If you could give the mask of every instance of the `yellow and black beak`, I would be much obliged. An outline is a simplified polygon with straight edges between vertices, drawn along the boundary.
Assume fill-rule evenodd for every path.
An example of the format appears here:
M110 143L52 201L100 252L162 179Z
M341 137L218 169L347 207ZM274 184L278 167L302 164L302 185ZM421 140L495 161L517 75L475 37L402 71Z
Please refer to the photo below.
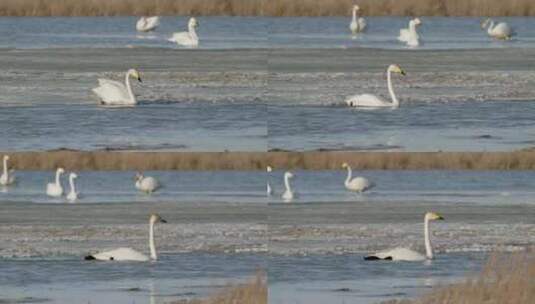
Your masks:
M438 216L437 220L444 220L444 217L442 216Z
M168 222L164 219L160 219L160 222L162 223L166 223Z
M142 80L140 76L139 75L137 79L138 81L138 82L142 83Z
M404 76L406 76L406 74L404 70L401 70L400 74Z

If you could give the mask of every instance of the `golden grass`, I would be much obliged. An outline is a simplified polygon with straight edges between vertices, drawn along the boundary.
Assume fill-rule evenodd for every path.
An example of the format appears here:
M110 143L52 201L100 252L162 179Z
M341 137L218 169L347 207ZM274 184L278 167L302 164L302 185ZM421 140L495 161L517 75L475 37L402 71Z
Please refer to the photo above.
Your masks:
M231 286L225 289L221 292L213 296L206 299L191 300L187 300L175 302L172 304L267 304L267 289L268 291L266 274L262 271L258 271L254 279L245 284L235 286Z
M44 152L24 152L2 153L11 155L10 164L18 170L52 170L60 166L70 170L265 170L266 165L270 165L277 169L307 169L311 170L340 169L343 162L348 162L356 169L399 170L428 170L432 169L475 170L535 170L535 151L501 152L396 152L276 152L128 152L113 152L101 151L89 152L61 150Z
M444 287L437 288L430 293L416 300L390 301L384 303L395 304L500 304L504 303L511 304L529 304L534 303L535 295L535 258L533 254L523 253L510 256L494 255L488 261L481 274L464 282Z
M279 16L336 16L349 15L351 6L357 2L365 15L374 16L396 15L405 16L417 15L422 16L531 16L535 15L535 1L531 0L383 0L154 0L150 1L146 0L0 0L0 15L9 16L102 16L125 15L202 15Z

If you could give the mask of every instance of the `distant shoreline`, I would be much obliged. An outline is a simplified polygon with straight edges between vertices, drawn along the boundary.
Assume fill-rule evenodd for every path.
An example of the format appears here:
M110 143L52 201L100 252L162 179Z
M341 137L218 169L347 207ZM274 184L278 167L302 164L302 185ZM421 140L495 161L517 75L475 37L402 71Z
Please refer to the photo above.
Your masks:
M133 0L4 0L0 2L0 16L90 16L161 15L206 16L213 15L240 16L349 16L351 12L351 6L357 2L361 8L362 14L366 16L511 16L535 16L535 2L531 0L505 1L499 0L434 0L333 0L329 1L315 0L181 0L163 0L155 1Z
M507 152L302 152L148 152L62 151L26 152L5 152L0 154L7 154L11 156L10 165L17 170L52 170L60 166L70 170L259 170L263 171L268 164L276 169L294 169L319 170L340 169L343 162L349 162L355 169L364 170L535 170L535 152L529 151Z

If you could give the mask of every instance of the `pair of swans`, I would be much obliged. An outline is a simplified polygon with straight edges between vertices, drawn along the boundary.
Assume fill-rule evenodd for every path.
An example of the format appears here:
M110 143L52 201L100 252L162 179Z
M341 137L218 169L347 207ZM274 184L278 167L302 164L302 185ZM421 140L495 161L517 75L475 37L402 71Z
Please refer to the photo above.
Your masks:
M140 172L138 172L135 176L134 181L135 179L135 187L142 192L149 194L150 194L159 189L161 186L159 182L156 178L149 176L145 176Z
M56 170L55 181L56 182L48 183L46 189L46 195L53 197L59 197L63 196L64 192L63 187L61 183L61 175L65 173L64 168L59 168ZM69 201L73 202L79 199L80 193L76 191L75 183L75 179L79 177L72 171L69 175L69 182L70 190L66 197Z
M86 260L114 261L133 261L144 262L152 260L156 261L158 258L155 245L154 238L154 225L157 223L167 223L167 221L157 214L151 214L149 220L149 243L150 257L142 253L131 248L120 248L89 255L84 258Z
M13 185L16 181L16 178L14 172L16 171L13 169L9 169L8 166L8 160L11 158L7 155L3 155L3 171L1 176L0 177L0 185L5 186Z
M410 249L401 247L396 248L389 250L378 252L374 254L366 256L364 259L367 260L381 260L404 261L421 261L430 260L434 258L430 237L429 225L430 221L439 220L445 220L442 216L436 213L432 212L427 212L424 217L424 230L425 248L426 252L425 255Z
M354 5L353 7L352 14L352 19L349 28L352 33L353 38L356 38L357 34L362 33L364 32L367 26L366 20L363 18L358 16L358 13L360 9L358 5Z
M140 32L148 32L156 30L156 28L158 28L160 24L160 18L159 16L155 16L149 17L143 16L137 21L136 26L136 30Z
M411 20L410 19L408 28L402 29L400 29L400 34L398 38L398 40L407 44L407 46L412 47L416 47L420 45L420 37L417 31L417 27L421 25L422 24L420 19L419 18L415 18Z
M487 34L491 37L495 39L502 40L510 40L515 34L513 30L507 23L503 22L495 23L495 21L489 18L485 20L485 21L481 23L481 28L487 30Z
M352 178L352 170L350 166L346 163L343 163L341 167L347 169L348 174L346 179L344 183L345 188L350 191L353 191L358 193L362 193L374 187L375 185L374 183L363 177L358 177Z
M199 22L193 17L188 20L188 32L182 32L174 33L168 41L177 43L179 45L189 47L197 47L199 44L199 38L196 32L196 28L199 26Z
M99 98L102 105L117 106L132 106L137 104L137 101L132 89L130 82L130 78L137 79L140 83L142 82L140 74L137 70L131 69L127 71L125 78L125 84L121 83L117 81L106 79L98 79L99 85L98 87L92 90Z
M392 101L390 102L378 96L369 94L356 95L348 97L345 101L347 105L351 107L368 108L399 108L399 101L396 96L393 89L391 77L391 73L397 73L405 76L406 74L402 68L399 65L393 64L388 67L387 72L387 84L389 93Z
M284 175L284 180L285 190L281 196L282 200L285 202L290 202L294 200L297 196L297 193L293 190L291 186L290 181L294 176L295 175L291 172L287 171ZM271 196L275 193L271 185L268 180L267 185L267 196ZM266 169L268 173L272 172L272 168L268 165Z

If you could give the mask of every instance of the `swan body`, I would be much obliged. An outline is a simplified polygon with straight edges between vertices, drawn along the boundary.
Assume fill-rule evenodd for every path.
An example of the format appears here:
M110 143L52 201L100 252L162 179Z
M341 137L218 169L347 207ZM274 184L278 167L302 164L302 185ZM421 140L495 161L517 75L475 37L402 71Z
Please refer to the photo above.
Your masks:
M154 223L168 223L162 218L156 214L151 214L149 222L149 241L150 257L142 253L131 248L120 248L112 250L102 252L86 256L84 260L118 261L132 261L145 262L151 260L157 260L157 255L154 240Z
M390 102L382 98L375 95L368 94L356 95L348 97L345 101L347 105L351 107L374 108L383 108L387 107L392 108L399 108L399 102L394 92L391 80L391 73L398 73L402 75L406 75L404 71L397 65L393 64L388 67L387 72L387 81L388 89L392 102Z
M56 171L55 179L55 183L49 183L47 184L46 193L48 196L55 197L60 197L62 196L64 191L60 181L60 175L64 173L64 169L59 167Z
M347 169L348 173L347 177L344 183L345 186L348 190L360 193L364 192L374 187L376 185L367 179L363 177L358 177L352 178L352 170L350 166L346 163L345 162L342 166L342 167Z
M199 22L194 18L193 17L189 19L188 26L188 31L186 32L182 32L174 33L173 36L167 41L178 43L176 44L184 46L189 47L197 47L199 44L199 38L196 32L196 28L199 26Z
M267 185L267 196L272 196L274 192L268 180ZM272 172L272 168L269 166L267 166L266 170L268 173Z
M417 31L417 27L421 25L422 24L420 18L416 18L409 21L409 27L405 29L400 29L400 34L398 38L399 41L404 42L409 46L412 47L416 47L420 45L420 37Z
M360 9L358 5L354 5L353 7L352 14L352 20L349 26L349 28L352 33L353 37L356 37L357 34L365 31L367 24L365 19L361 17L358 17L358 12Z
M285 191L282 195L282 199L286 202L291 202L297 196L295 192L292 189L290 183L290 178L291 180L294 176L293 173L289 172L286 172L284 176L284 179Z
M148 176L146 177L141 173L137 173L135 177L135 187L139 190L146 193L151 193L157 190L161 186L157 179L153 177Z
M79 197L79 193L76 191L75 184L74 180L78 177L77 174L71 172L69 176L69 181L70 191L67 196L67 199L72 202L76 201Z
M0 177L0 185L5 186L11 185L14 184L16 179L14 173L15 172L12 168L11 171L8 167L8 163L9 157L8 155L4 155L3 160L3 171L1 176Z
M136 30L140 32L147 32L154 31L160 24L160 17L156 16L150 17L143 16L137 21L136 26Z
M137 101L134 94L133 94L130 82L130 76L136 79L140 82L142 82L140 75L138 71L134 69L131 69L127 71L125 78L125 84L120 82L107 79L98 79L99 85L98 87L91 90L100 98L102 105L133 105L137 104Z
M425 255L410 249L400 247L376 253L365 257L365 260L382 260L405 261L423 261L428 259L430 260L434 258L434 256L430 239L429 226L429 222L433 220L444 220L444 218L436 213L432 212L427 212L424 217L424 234L426 253Z
M501 40L510 40L512 36L516 35L515 34L513 30L508 24L504 22L500 22L496 24L494 20L490 19L488 19L483 22L482 22L481 26L483 29L487 29L487 33L490 37Z

